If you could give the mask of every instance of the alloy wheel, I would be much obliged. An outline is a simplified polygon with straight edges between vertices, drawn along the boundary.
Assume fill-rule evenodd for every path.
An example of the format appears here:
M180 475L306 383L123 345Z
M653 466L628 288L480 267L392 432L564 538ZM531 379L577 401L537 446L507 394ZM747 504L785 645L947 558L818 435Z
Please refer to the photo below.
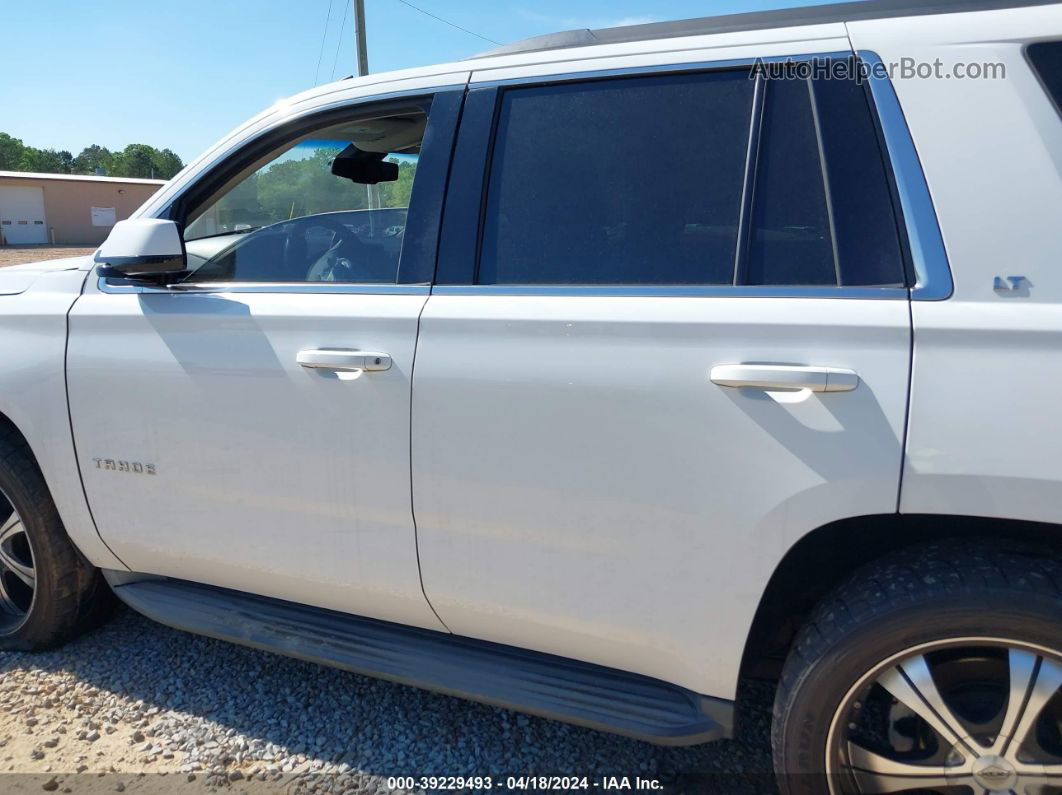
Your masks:
M901 793L1060 795L1062 786L1062 653L1000 638L968 638L933 643L906 650L873 668L851 688L835 713L828 736L826 768L832 793Z
M7 634L16 630L26 621L32 607L36 591L36 571L32 547L21 518L6 495L0 492L0 560L0 632Z

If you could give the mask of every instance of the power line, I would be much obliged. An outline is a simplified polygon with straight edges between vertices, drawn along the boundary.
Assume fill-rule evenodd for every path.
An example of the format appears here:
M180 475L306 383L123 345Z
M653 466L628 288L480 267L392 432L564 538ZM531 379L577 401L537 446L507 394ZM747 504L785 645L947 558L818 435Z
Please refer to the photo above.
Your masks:
M344 40L343 36L347 17L350 7L350 2L344 2L344 13L337 43L330 79L334 79L335 72L338 60L339 53Z
M321 41L319 49L319 55L317 65L315 69L314 84L316 86L318 82L319 72L323 54L324 47L327 35L333 1L334 0L329 0L327 13Z
M499 42L474 32L423 9L406 0L399 0L397 1L417 11L458 30L493 44L501 46Z

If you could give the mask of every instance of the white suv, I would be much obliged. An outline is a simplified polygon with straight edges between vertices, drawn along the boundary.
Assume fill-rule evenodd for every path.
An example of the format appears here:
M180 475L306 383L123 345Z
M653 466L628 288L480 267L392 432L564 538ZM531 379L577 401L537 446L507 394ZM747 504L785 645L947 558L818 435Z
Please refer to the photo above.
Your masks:
M277 104L219 142L114 231L94 257L0 271L0 648L37 650L66 640L101 616L110 588L133 608L174 627L664 744L696 743L733 735L739 677L776 681L774 753L784 792L1058 791L1062 766L1062 5L979 2L868 2L547 36L461 63L339 81Z

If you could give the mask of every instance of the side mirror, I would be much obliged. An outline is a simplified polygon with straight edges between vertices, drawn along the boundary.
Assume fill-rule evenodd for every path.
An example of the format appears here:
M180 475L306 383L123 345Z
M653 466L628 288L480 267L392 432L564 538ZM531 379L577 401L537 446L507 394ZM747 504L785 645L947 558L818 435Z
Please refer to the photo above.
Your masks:
M162 283L173 280L187 271L187 261L184 246L176 223L168 220L143 218L118 221L107 238L97 251L94 260L100 265L99 272L101 276Z

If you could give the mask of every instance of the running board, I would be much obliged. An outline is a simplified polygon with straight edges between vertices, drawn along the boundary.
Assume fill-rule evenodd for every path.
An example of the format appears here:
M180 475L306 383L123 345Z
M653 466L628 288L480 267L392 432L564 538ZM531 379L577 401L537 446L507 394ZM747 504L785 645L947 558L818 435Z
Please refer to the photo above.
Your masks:
M158 622L187 631L362 674L660 744L689 745L732 736L733 702L706 697L652 678L554 656L486 642L178 580L152 579L129 582L127 576L109 578L117 595L133 609Z

